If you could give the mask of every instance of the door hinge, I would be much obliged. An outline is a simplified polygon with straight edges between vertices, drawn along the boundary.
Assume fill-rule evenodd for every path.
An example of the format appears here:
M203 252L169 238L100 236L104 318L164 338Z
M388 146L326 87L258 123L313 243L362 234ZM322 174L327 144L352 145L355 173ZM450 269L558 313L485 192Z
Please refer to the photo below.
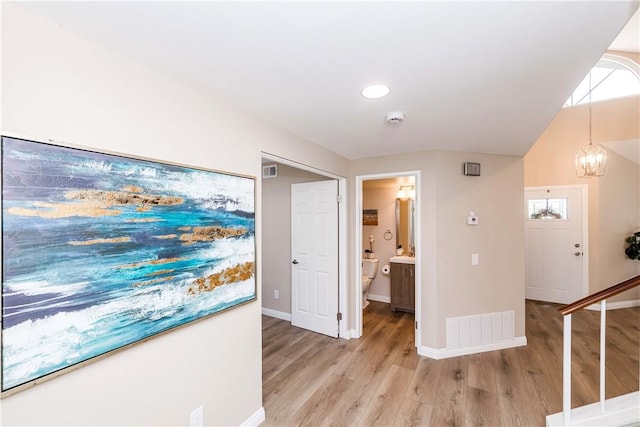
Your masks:
M419 322L415 321L415 328L417 331L418 327L418 323Z
M336 200L337 198L337 203L341 203L342 201L342 195L338 194Z
M337 320L340 321L342 320L342 313L337 313Z

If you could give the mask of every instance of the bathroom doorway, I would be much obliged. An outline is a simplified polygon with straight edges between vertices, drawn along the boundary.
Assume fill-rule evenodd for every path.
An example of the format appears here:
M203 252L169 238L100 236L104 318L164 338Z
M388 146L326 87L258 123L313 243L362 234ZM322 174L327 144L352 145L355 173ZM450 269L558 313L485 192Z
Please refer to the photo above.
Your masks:
M355 213L356 217L355 262L356 287L355 292L361 298L356 298L355 311L355 331L358 337L365 333L365 318L368 312L377 317L388 311L390 320L395 321L402 317L404 323L410 315L414 320L407 326L415 329L414 343L417 348L420 344L420 285L421 270L419 261L420 246L420 171L406 171L402 172L356 176ZM395 286L404 275L411 279L413 285L410 289L411 293L403 303L393 306L398 300L398 287L391 288L393 274ZM363 276L363 266L372 258L378 261L377 273L370 282L366 298L371 304L365 309L365 296L363 291L367 291L367 282ZM410 216L406 207L410 205L413 209ZM406 312L409 316L402 316Z

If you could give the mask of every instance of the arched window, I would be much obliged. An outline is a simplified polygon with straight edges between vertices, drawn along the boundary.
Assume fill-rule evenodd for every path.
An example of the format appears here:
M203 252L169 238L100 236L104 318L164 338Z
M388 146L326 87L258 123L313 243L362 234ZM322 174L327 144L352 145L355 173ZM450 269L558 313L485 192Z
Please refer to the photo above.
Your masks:
M635 95L640 95L640 65L637 63L627 58L615 55L605 54L592 69L575 90L564 105L566 107L588 103L590 101L599 101ZM589 83L589 73L591 76L591 85ZM591 96L589 96L589 85L591 88Z

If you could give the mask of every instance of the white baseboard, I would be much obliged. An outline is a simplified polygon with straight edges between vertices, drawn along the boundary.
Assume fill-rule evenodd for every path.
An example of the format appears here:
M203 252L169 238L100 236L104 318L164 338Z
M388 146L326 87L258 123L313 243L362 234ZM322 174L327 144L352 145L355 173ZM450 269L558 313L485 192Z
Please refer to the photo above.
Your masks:
M240 424L240 427L255 427L259 426L262 422L264 422L266 418L266 414L264 408L260 407L257 411L246 420Z
M522 346L527 346L527 338L524 336L492 343L467 347L461 347L452 349L442 348L444 349L439 349L422 346L418 347L418 355L428 357L434 359L443 359L460 356L498 350Z
M607 305L607 311L611 310L627 308L636 307L640 306L640 300L626 300L628 301L611 302L607 302L606 307ZM600 303L596 303L589 306L585 309L597 311L601 311L601 307Z
M605 402L606 411L602 412L599 402L572 409L570 413L570 420L569 424L564 424L564 414L561 412L546 417L546 426L550 427L571 426L637 426L640 421L640 414L638 411L638 403L640 400L640 392L635 392L608 399Z
M272 317L291 322L291 314L263 307L262 310L262 314L268 316ZM355 329L347 330L343 331L341 328L340 334L340 338L347 339L356 338L358 337Z
M263 307L262 310L262 314L265 315L287 321L291 322L291 314Z
M386 303L390 303L390 296L386 296L373 294L369 294L367 298L368 300L372 301L376 301Z

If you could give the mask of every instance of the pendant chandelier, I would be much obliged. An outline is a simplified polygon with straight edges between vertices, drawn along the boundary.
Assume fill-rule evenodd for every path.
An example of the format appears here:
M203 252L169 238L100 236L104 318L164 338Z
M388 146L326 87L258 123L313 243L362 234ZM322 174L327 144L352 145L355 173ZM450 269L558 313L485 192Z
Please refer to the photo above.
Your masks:
M607 152L598 144L594 145L592 141L592 106L591 71L589 74L589 101L588 105L589 117L588 127L589 137L589 144L580 148L576 154L575 163L576 173L578 178L595 177L604 176L605 173Z

